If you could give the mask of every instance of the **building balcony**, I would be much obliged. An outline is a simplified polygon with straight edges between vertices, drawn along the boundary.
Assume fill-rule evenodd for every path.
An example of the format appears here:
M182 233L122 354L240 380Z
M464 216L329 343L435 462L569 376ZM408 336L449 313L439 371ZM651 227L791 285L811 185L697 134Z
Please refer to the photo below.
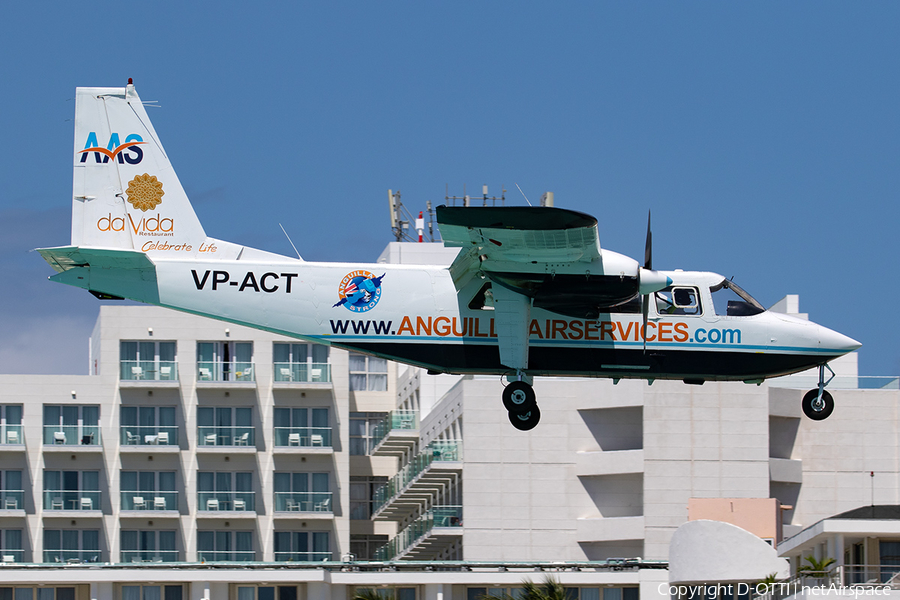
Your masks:
M3 564L20 563L24 563L24 549L3 549L0 553L0 560Z
M124 512L129 511L134 511L143 513L148 511L157 512L178 512L178 491L134 491L120 491L120 511Z
M241 551L225 551L197 550L197 557L199 562L250 562L255 561L256 552L251 550Z
M462 443L454 440L434 440L425 450L414 458L383 486L376 491L373 498L373 518L380 520L399 520L420 509L424 505L438 496L441 491L459 479L462 469L460 458Z
M44 425L43 436L44 451L55 450L68 452L76 450L98 452L102 451L100 426L96 425Z
M409 454L419 441L419 411L401 410L389 412L384 419L374 427L372 434L372 442L374 446L371 454L377 456L404 456Z
M0 490L0 516L24 516L24 490Z
M178 427L123 425L120 429L120 451L133 452L147 452L170 451L175 452L179 451Z
M251 452L256 452L255 427L249 426L202 426L197 428L197 452L220 450L224 448L230 451L242 449Z
M333 492L274 492L274 512L283 514L275 515L279 518L289 517L293 516L307 518L319 515L325 518L333 518Z
M310 384L316 385L323 384L330 384L332 380L331 375L331 365L328 363L299 363L273 362L274 374L274 382L277 387L303 387Z
M177 387L179 383L178 366L175 361L144 361L120 360L120 387Z
M277 562L320 562L332 560L332 552L274 552L274 560Z
M101 553L99 549L83 550L53 549L45 549L43 552L43 559L45 563L61 563L70 564L93 563L100 562Z
M424 560L434 559L445 549L459 540L462 535L462 506L435 506L435 507L406 527L386 544L376 551L374 560L393 560L397 559Z
M23 425L19 425L5 424L0 427L0 452L21 452L25 450Z
M179 552L175 550L168 551L162 550L120 550L120 563L166 563L179 562Z
M227 512L229 517L242 516L255 517L255 492L250 491L230 492L209 492L199 491L198 496L198 516L219 516L218 513Z
M91 491L85 490L81 491L71 490L45 490L43 493L43 509L46 511L57 511L100 512L101 508L101 491Z
M770 481L784 483L802 483L802 461L793 459L775 458L769 458L769 465Z
M319 453L328 454L333 453L332 442L332 429L325 427L274 427L274 452L279 453Z
M256 384L254 362L233 362L227 363L219 362L199 361L197 365L196 377L198 387L204 388L225 386L230 388L237 387L255 387Z

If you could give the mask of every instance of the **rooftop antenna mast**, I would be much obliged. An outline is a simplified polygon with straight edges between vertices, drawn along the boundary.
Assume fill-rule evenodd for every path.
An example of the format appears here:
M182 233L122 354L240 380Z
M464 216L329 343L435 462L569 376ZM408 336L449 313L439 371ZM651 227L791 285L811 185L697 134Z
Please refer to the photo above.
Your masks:
M501 205L505 205L505 187L501 186L501 195L500 197L488 195L488 186L483 184L481 200L484 207L488 206L488 201L491 201L491 206L496 206L498 199L501 203ZM473 200L477 201L477 197L468 196L465 184L464 185L464 195L461 197L449 195L449 185L446 186L445 201L453 201L453 206L455 206L455 201L462 200L465 207L472 206Z
M413 217L402 203L400 189L396 193L388 189L391 227L394 236L397 242L406 241L413 242L434 241L433 212L431 200L426 202L426 211L420 211L418 217ZM416 236L412 235L408 232L412 223L416 224ZM425 235L425 212L427 212L427 235Z

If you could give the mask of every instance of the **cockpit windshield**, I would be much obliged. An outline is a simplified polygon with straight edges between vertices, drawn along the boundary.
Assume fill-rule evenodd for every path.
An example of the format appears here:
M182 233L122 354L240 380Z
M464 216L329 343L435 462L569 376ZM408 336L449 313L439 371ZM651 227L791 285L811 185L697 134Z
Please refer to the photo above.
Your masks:
M720 316L752 316L766 311L763 306L745 291L732 281L725 279L719 284L710 288L712 295L715 313Z

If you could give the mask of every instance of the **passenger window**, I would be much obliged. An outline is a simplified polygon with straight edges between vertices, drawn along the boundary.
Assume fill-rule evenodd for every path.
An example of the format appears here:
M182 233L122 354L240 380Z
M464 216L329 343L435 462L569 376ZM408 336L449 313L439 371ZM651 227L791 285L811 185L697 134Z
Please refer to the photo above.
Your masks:
M702 312L697 288L691 287L669 287L655 294L656 298L657 311L661 315L698 315Z
M751 296L732 281L723 279L723 283L710 287L715 313L720 316L750 316L762 313L766 310Z

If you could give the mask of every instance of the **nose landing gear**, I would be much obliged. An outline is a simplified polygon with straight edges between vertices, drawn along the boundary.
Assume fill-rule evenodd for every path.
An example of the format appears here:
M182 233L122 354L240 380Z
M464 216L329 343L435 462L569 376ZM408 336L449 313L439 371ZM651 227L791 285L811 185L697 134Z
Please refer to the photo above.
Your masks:
M509 411L509 420L515 428L524 431L532 430L538 423L540 419L540 412L536 403L536 397L531 384L531 378L519 371L516 376L517 380L510 381L503 391L502 398L504 406Z
M834 409L834 402L831 394L824 389L831 381L836 376L827 364L819 365L819 380L818 387L807 392L802 399L802 409L805 415L809 418L816 421L823 420L829 417ZM827 368L831 375L827 381L824 380L824 371Z

